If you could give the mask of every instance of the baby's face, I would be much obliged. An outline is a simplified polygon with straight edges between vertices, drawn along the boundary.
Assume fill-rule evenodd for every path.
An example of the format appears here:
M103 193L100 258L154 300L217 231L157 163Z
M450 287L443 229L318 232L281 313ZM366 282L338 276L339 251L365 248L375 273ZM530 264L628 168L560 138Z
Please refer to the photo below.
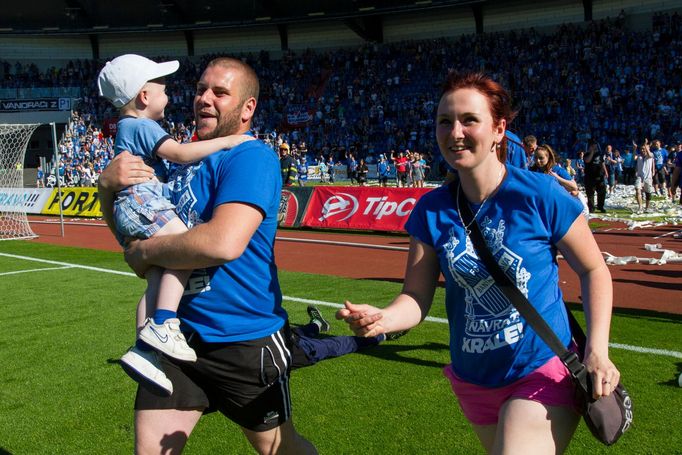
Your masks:
M164 118L164 112L165 108L168 103L168 97L165 92L166 85L164 79L160 78L146 83L142 90L146 92L148 105L149 117L155 120L160 120Z

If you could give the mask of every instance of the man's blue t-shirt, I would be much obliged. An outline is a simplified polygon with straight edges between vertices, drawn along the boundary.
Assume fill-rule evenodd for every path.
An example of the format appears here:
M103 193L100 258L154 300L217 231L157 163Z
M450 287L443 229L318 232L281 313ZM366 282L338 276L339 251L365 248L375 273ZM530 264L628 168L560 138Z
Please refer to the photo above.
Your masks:
M115 156L127 150L134 155L142 157L145 163L153 168L157 177L162 181L166 181L168 174L168 163L156 156L156 152L162 143L172 138L157 122L146 118L138 118L130 116L124 116L117 122L117 130L114 147L115 147Z
M555 355L535 333L494 283L467 236L448 187L444 186L427 193L418 201L406 225L408 234L435 248L446 283L446 307L449 323L452 370L465 381L484 386L497 387L509 384L537 369ZM563 343L569 347L571 336L561 291L558 285L558 268L555 245L566 233L583 210L580 201L564 190L553 176L526 171L507 165L507 175L498 192L486 202L477 219L489 247L502 268L552 328ZM479 207L472 204L472 211L476 214Z
M184 326L198 333L205 342L228 342L249 340L268 336L281 328L287 319L287 313L281 306L282 298L274 255L274 244L282 183L277 153L258 140L243 143L228 151L220 151L210 155L198 163L182 167L172 175L170 182L171 198L180 217L189 228L210 220L217 206L227 203L242 203L250 205L262 212L264 218L241 256L235 260L220 266L194 270L186 288L178 313Z

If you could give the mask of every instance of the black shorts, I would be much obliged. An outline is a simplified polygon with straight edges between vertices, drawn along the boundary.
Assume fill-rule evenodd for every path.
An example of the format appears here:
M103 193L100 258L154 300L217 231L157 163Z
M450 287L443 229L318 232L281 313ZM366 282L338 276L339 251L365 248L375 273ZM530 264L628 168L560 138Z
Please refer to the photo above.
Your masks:
M198 359L196 363L176 361L163 355L163 369L173 385L173 394L169 397L159 397L143 387L138 387L135 405L135 410L160 409L197 409L207 413L219 411L238 425L253 431L264 431L280 426L291 418L289 379L291 364L291 339L288 322L283 328L269 336L249 341L226 343L204 343L197 335L189 337L188 343L196 352Z
M656 171L654 177L654 184L657 184L662 185L666 184L666 177L665 168L659 168L661 169L656 169Z

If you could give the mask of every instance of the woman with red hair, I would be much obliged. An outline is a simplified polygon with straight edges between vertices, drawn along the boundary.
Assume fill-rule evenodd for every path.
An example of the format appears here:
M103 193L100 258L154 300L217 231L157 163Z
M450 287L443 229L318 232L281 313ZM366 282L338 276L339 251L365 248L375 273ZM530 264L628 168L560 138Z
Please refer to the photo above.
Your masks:
M575 390L570 373L501 292L475 250L469 236L473 221L478 223L489 248L503 270L557 334L566 347L572 346L571 334L558 280L557 250L561 252L580 278L587 325L587 341L584 362L593 382L595 398L611 394L621 375L607 355L612 299L611 277L584 217L580 202L561 188L553 176L523 170L505 164L506 142L505 129L514 117L509 94L490 78L478 73L450 74L445 82L437 113L436 139L444 159L459 173L451 187L445 185L422 196L405 226L411 237L403 290L385 309L349 303L338 313L358 335L371 336L408 329L423 321L430 308L440 273L446 281L446 304L450 334L451 364L444 369L464 413L488 453L562 453L568 445L579 421L574 402ZM474 215L470 222L464 222L460 214L461 192Z

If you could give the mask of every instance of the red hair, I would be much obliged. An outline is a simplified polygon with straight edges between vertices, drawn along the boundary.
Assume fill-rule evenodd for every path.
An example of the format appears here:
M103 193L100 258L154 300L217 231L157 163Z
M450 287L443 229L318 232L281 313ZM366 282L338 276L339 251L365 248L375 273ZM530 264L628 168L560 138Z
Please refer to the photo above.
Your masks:
M494 125L499 125L503 118L508 126L518 114L512 107L511 96L507 90L498 83L485 74L478 72L471 72L459 73L455 71L450 71L447 76L442 86L441 98L446 95L456 90L468 88L476 90L485 96L487 100ZM505 135L500 143L497 152L498 158L503 164L506 160L507 150L507 139Z

